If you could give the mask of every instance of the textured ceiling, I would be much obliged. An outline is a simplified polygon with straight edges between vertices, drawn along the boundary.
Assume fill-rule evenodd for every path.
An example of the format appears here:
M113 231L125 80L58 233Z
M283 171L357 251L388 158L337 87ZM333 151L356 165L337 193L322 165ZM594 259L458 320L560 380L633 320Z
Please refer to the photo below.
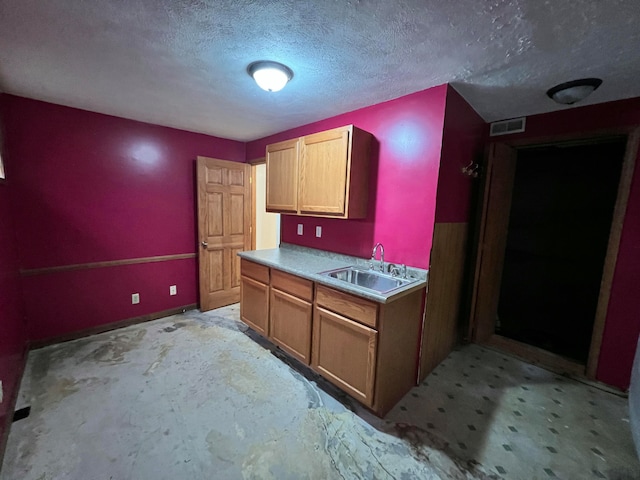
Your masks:
M558 83L587 76L601 77L605 83L583 104L640 96L640 5L638 0L392 0L295 0L273 1L245 0L0 0L0 89L5 92L109 114L241 140L249 140L444 83L451 82L486 121L563 109L545 96L545 90ZM259 89L245 71L250 62L262 59L281 61L293 69L295 77L283 91L270 94Z

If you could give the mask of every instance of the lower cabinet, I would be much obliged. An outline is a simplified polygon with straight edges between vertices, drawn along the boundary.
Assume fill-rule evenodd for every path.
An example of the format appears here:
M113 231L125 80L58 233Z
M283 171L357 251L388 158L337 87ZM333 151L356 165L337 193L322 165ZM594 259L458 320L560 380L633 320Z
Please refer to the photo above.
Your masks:
M269 268L242 259L241 264L241 287L240 310L241 319L256 331L264 336L268 335L269 320L268 316L269 306Z
M418 351L424 289L416 291L384 304L317 284L309 280L242 259L241 319L256 331L305 364L310 365L318 373L382 417L417 383Z
M270 326L269 337L273 342L305 364L309 365L311 358L311 337L312 315L312 304L308 301L296 297L290 294L278 290L272 287L270 303Z
M320 307L316 307L314 317L313 348L312 367L330 381L367 406L372 407L374 398L374 388L377 347L377 331L343 316Z

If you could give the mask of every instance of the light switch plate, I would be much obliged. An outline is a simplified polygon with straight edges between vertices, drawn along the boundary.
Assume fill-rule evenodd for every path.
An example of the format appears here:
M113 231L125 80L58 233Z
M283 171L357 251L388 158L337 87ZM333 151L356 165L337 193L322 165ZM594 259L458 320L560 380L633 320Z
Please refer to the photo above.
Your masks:
M135 293L131 295L131 303L134 304L139 304L140 302L140 297L139 293Z
M297 227L297 235L303 235L303 224L298 224Z
M315 234L317 238L321 238L322 234L322 227L320 226L316 226L316 232Z
M171 285L169 289L170 295L177 295L177 286L175 285Z

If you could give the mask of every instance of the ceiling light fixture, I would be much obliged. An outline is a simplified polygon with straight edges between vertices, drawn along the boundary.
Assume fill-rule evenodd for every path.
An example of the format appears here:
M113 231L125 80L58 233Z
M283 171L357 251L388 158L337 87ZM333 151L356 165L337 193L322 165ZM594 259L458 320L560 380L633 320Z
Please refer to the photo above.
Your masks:
M261 89L271 92L277 92L283 88L293 76L292 70L286 66L280 63L272 61L257 61L252 63L247 67L247 71L254 79Z
M598 78L585 78L564 83L554 86L545 93L557 103L570 105L585 99L602 84L602 80Z

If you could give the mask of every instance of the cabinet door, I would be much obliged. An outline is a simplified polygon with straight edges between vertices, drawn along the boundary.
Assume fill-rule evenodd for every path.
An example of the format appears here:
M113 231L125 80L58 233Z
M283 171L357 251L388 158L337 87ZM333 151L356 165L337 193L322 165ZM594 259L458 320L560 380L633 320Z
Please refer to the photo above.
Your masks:
M348 186L349 150L349 143L350 127L344 127L323 132L301 138L299 201L298 206L300 213L315 214L323 214L341 216L345 215L345 199Z
M299 144L298 139L268 145L266 151L266 211L297 213L298 209L298 170Z
M241 312L241 319L257 332L265 336L268 336L269 294L269 286L248 277L241 276L241 298L240 302Z
M312 303L273 288L271 290L269 336L272 341L305 364L309 365L310 361L312 315Z
M375 365L377 350L377 331L355 322L337 314L316 306L314 314L314 324L312 358L312 367L330 381L366 405L372 406L374 398Z

